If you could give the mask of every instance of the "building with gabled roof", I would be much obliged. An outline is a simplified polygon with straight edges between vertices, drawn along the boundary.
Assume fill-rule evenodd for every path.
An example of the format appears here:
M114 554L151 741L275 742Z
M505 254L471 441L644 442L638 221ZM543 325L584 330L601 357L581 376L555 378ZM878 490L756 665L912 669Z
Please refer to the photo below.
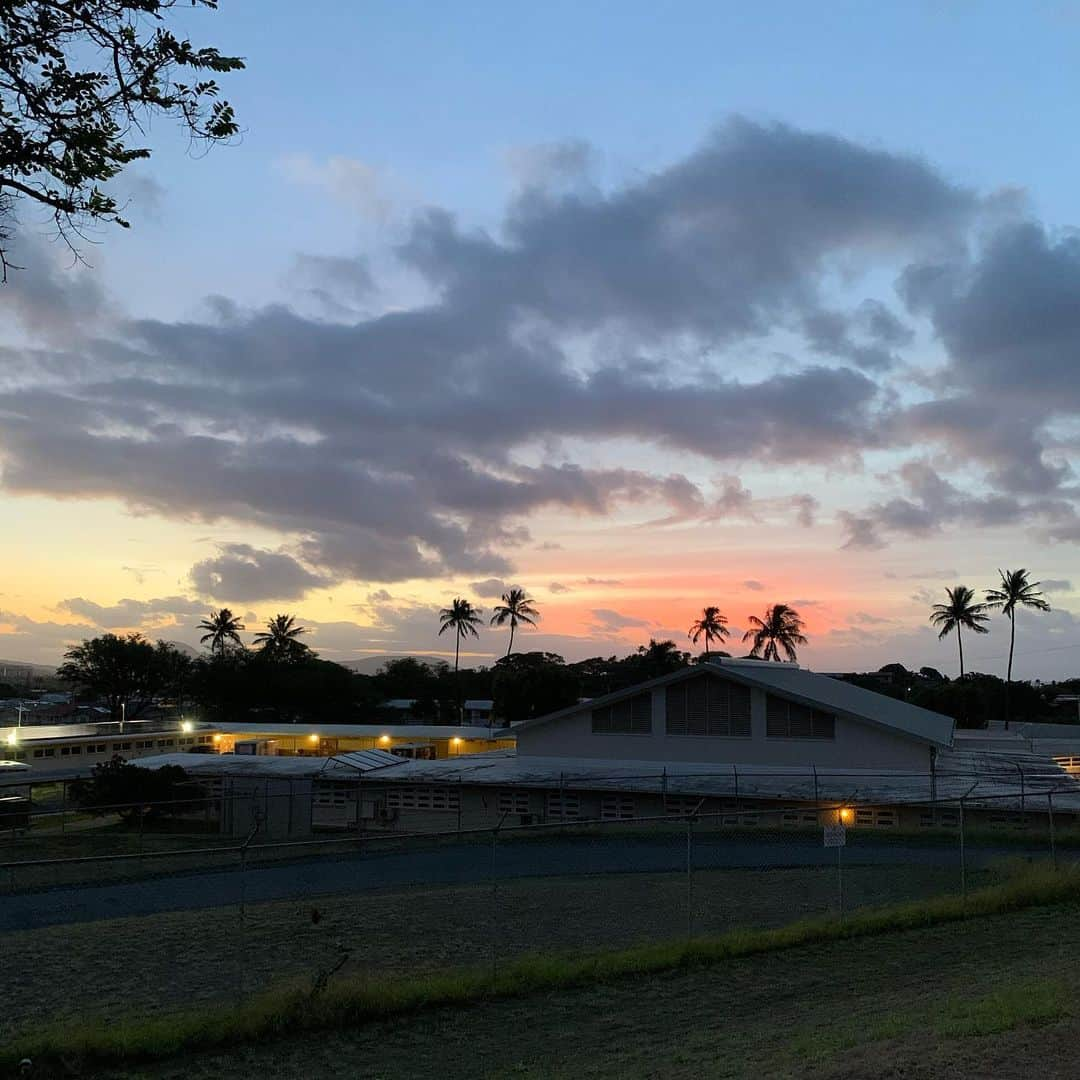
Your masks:
M787 663L717 658L514 726L518 755L590 759L709 763L743 765L929 771L934 755L953 744L954 719Z

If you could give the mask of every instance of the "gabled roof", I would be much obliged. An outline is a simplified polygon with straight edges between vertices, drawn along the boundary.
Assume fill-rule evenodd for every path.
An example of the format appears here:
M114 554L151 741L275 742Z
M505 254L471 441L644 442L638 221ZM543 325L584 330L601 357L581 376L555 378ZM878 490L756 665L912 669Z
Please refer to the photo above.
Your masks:
M952 718L788 663L725 659L718 658L591 700L587 706L579 704L516 725L516 729L544 724L587 708L601 707L658 687L706 674L720 676L750 687L758 688L804 705L845 716L898 734L945 747L951 746L955 722Z

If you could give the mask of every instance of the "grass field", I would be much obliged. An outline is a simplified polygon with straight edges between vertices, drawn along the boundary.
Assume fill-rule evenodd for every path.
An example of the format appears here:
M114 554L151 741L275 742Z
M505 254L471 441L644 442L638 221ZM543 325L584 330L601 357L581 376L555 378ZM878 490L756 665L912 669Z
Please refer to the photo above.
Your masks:
M870 938L832 942L689 969L460 1008L444 1008L349 1030L299 1036L222 1052L187 1055L181 1061L99 1074L116 1080L202 1080L263 1075L284 1078L343 1076L388 1080L492 1078L713 1078L717 1080L766 1077L841 1080L884 1078L994 1077L1011 1080L1037 1075L1043 1080L1076 1076L1080 976L1070 944L1080 939L1080 905L1041 908Z
M484 964L539 950L577 952L686 937L686 879L680 874L621 874L563 878L534 878L500 882L494 894L490 885L415 888L323 898L314 901L320 920L312 922L312 903L280 902L247 906L242 920L237 906L52 927L5 934L4 956L32 958L32 962L4 964L5 1007L0 1013L0 1038L46 1020L98 1016L103 1024L136 1008L144 1014L168 1012L204 1001L229 1001L287 979L308 980L340 956L339 941L352 951L342 974L425 972L450 966ZM693 933L714 934L738 926L772 927L836 909L836 877L833 868L700 871L694 876ZM850 868L844 882L847 905L914 899L955 889L957 875L950 869L899 866ZM972 875L973 886L987 877ZM59 902L46 893L41 902Z

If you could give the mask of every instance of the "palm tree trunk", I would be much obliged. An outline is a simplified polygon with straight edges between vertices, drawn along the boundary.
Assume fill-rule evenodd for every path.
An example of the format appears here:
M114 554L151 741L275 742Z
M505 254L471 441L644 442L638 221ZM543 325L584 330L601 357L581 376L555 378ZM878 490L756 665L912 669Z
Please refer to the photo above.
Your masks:
M459 628L455 638L455 686L457 694L457 701L458 723L461 724L463 719L462 710L462 699L460 683L459 666L459 655L461 635Z
M1009 729L1011 714L1011 676L1015 638L1015 610L1009 614L1010 620L1010 648L1007 671L1007 677L1005 697L1005 730Z
M511 621L510 626L510 635L508 647L506 655L507 659L511 653L515 628L515 624Z
M964 667L962 641L961 629L958 623L957 628L957 633L959 652L960 676L961 680L964 676Z

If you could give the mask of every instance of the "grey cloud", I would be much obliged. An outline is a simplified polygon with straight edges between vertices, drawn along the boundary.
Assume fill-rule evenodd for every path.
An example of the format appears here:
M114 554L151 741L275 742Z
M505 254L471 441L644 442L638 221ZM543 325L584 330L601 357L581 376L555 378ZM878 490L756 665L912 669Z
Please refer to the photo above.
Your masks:
M817 498L809 494L799 494L790 497L790 504L795 509L797 522L804 527L809 528L815 525L820 504Z
M909 251L921 245L936 246L941 234L955 231L976 206L972 195L947 183L916 159L866 148L831 136L733 119L686 160L612 196L534 196L517 204L507 225L508 246L479 235L461 235L448 215L432 212L403 249L403 256L444 287L455 304L473 308L485 302L512 303L565 326L591 327L613 319L650 332L701 330L713 336L756 332L791 306L813 305L814 284L826 256L838 251Z
M56 663L61 653L70 646L89 636L87 625L62 623L34 619L20 613L0 610L0 654L6 658L19 659L29 662Z
M648 620L626 615L612 609L597 608L591 610L592 629L601 634L615 633L630 628L647 628L653 624Z
M744 588L753 591L764 591L765 586L762 582L752 579L747 579L741 583Z
M593 577L587 577L583 579L582 585L591 586L616 587L624 584L620 579L612 579Z
M573 591L570 587L558 582L551 582L548 587L548 591L553 594L565 594Z
M288 536L291 555L264 574L265 557L226 555L196 569L200 587L297 594L319 582L350 578L379 583L450 574L509 575L514 571L504 551L528 540L527 515L546 507L602 516L623 503L661 503L672 519L748 510L748 491L726 482L716 504L683 474L519 461L518 448L575 439L629 438L724 463L855 464L864 449L887 444L890 397L866 371L823 364L739 379L737 345L777 327L797 328L821 310L819 288L839 259L849 268L883 259L931 261L960 237L980 203L919 161L834 137L739 120L726 124L684 161L613 191L531 185L511 206L500 236L465 230L440 209L418 216L397 254L434 297L429 303L346 322L309 319L279 304L248 312L219 299L206 318L172 323L140 318L116 323L67 350L17 354L23 371L52 370L53 379L0 387L5 490L15 493L118 498L139 510L192 520L241 522ZM883 307L862 306L847 316L849 336L860 345L891 350L904 342L904 331ZM296 267L355 299L368 286L368 268L358 261L311 256ZM302 179L378 192L377 179L362 162L299 163ZM708 364L648 362L648 348L691 341L707 346ZM576 362L581 334L600 340L590 365ZM813 506L793 502L803 523L813 520Z
M357 257L320 255L302 253L294 256L291 276L292 282L306 290L332 314L343 316L355 312L356 305L370 299L376 290L376 284L366 259Z
M232 543L220 545L218 554L197 563L190 570L191 586L202 595L224 601L241 602L254 602L273 599L282 600L297 599L311 589L326 586L332 582L326 576L312 571L287 552L258 549L246 544Z
M904 575L900 575L895 572L886 570L883 574L884 577L895 580L918 580L935 579L954 580L957 576L957 570L953 568L946 569L931 569L918 571Z
M803 319L802 328L809 346L817 353L848 361L867 371L884 371L892 367L897 361L896 349L910 343L915 335L886 305L876 300L866 299L851 313L823 309L809 312Z
M1041 582L1042 589L1047 592L1071 592L1073 589L1072 581L1065 579L1043 579Z
M102 326L110 310L100 275L74 258L61 243L50 245L22 229L8 245L7 257L13 268L3 289L5 312L27 332L52 343L65 344L78 334ZM50 363L45 357L39 357L39 362Z
M470 589L479 596L483 598L499 598L509 589L505 582L497 578L489 578L478 581L474 581L470 583Z
M838 517L848 534L844 547L871 549L883 547L888 533L896 533L917 537L931 535L947 524L961 522L969 526L991 527L1042 520L1054 528L1064 531L1074 522L1067 505L1048 501L1038 502L993 492L971 495L944 479L928 462L915 461L904 464L896 473L906 490L906 494L873 504L863 513L841 512Z
M1080 383L1075 377L1075 360L1080 344L1080 238L1070 233L1054 239L1040 224L1026 222L1007 225L995 232L971 264L920 264L908 270L900 280L903 295L913 310L927 312L949 351L956 381L973 388L1010 392L1019 401L1037 402L1044 411L1075 410L1080 404Z
M205 612L205 604L179 595L148 600L125 598L112 605L102 605L81 597L71 598L61 601L58 607L70 614L83 618L97 626L106 629L152 627L176 623L179 618Z
M521 187L550 189L560 185L579 183L587 178L595 159L595 151L589 143L578 139L567 139L562 141L509 147L502 155L511 174Z

